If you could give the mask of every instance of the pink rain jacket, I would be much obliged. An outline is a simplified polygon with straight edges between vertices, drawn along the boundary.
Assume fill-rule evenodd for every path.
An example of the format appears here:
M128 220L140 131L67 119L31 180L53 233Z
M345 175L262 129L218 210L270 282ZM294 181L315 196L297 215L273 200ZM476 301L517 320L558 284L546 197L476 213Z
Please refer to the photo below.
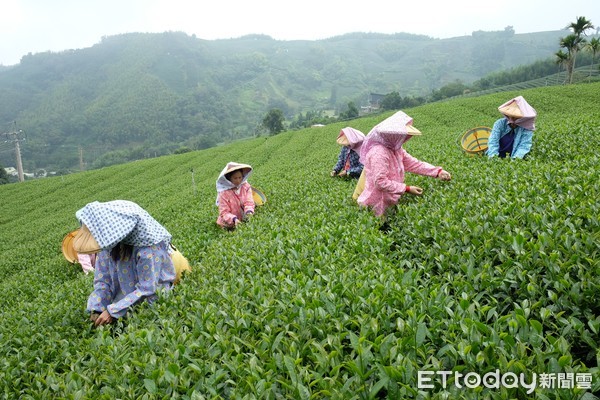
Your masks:
M365 188L357 200L359 204L372 207L375 215L382 216L387 208L396 204L401 196L406 190L406 185L404 182L405 172L410 172L426 176L437 177L442 170L441 166L440 168L419 160L412 156L402 148L397 151L392 150L381 145L374 145L367 154L365 167L366 173Z
M234 226L234 217L241 221L245 213L249 211L254 213L255 204L253 198L251 185L245 182L240 185L239 189L233 188L219 192L218 197L219 216L217 220L217 224L223 227L230 227Z
M358 204L371 207L377 216L382 216L387 208L396 204L401 196L407 189L404 183L405 171L436 178L443 169L416 159L407 152L401 146L413 136L407 134L406 126L412 124L413 119L400 110L393 115L374 127L365 139L361 149L360 157L366 171L365 186L363 191L357 200Z
M242 164L235 162L229 162L222 170L216 182L217 195L216 204L219 208L219 216L216 222L219 226L230 228L235 226L234 217L241 221L244 215L248 212L254 212L255 205L251 186L247 181L252 172L252 167L246 164ZM241 184L237 187L230 181L226 177L227 173L237 169L243 172L243 179Z

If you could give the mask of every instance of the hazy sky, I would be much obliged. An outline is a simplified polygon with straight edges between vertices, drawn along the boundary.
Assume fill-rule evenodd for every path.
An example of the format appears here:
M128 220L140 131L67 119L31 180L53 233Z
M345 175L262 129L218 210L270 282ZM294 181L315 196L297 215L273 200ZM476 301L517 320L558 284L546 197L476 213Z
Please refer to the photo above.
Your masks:
M517 34L523 33L560 30L580 16L586 17L595 25L600 25L600 3L595 0L371 0L191 0L0 0L0 65L16 65L24 54L48 51L57 51L90 47L100 41L103 36L132 32L149 32L182 31L202 39L234 38L248 34L265 34L279 40L316 40L353 32L397 33L402 32L427 35L436 38L444 38L468 35L477 30L492 31L512 26Z

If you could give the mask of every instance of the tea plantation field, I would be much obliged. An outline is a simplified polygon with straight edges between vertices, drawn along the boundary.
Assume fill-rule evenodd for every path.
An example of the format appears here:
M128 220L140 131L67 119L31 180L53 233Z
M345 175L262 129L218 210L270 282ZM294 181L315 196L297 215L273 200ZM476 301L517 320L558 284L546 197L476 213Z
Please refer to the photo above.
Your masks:
M599 353L600 339L600 156L600 83L511 92L433 104L405 110L424 134L410 141L405 148L418 158L443 167L454 175L451 183L408 174L407 183L424 187L424 196L403 198L388 235L379 231L377 219L350 200L355 183L328 177L340 149L334 140L345 123L247 140L207 150L147 160L66 176L0 186L0 398L18 399L593 399L600 395ZM78 227L75 211L90 201L135 200L171 231L174 243L193 264L194 271L152 307L141 305L125 322L93 329L84 310L93 278L65 261L59 248L64 234ZM462 132L479 125L491 126L498 117L497 106L521 93L538 112L533 152L526 161L514 161L465 156L456 142ZM227 161L247 162L256 168L250 182L264 191L269 200L249 223L232 233L216 228L215 180ZM528 384L537 376L537 386L529 388L508 380L476 384L485 373L525 377ZM389 114L353 120L350 125L366 133ZM430 381L421 381L423 371L430 371ZM445 382L437 372L452 371ZM543 377L551 377L553 386L543 384Z

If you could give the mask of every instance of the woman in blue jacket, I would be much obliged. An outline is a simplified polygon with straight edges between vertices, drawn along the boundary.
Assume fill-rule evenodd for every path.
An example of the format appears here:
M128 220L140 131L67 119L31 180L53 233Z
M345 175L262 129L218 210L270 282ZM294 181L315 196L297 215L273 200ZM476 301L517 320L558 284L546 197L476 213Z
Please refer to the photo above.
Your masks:
M505 158L507 154L512 159L518 158L521 159L530 151L532 146L533 132L535 129L535 119L537 114L534 108L530 106L522 96L518 96L501 105L498 109L504 116L496 121L493 126L488 143L488 149L486 153L490 158L495 157Z

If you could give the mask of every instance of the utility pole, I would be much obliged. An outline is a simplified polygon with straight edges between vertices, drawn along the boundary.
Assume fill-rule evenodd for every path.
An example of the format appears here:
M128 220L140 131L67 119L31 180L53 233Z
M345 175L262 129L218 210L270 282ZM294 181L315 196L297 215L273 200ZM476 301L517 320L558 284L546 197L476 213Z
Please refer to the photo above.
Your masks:
M83 150L81 146L79 146L79 159L80 171L82 171L84 170L83 155Z
M22 164L19 140L15 134L15 149L16 159L18 178L20 182L24 182L24 176Z
M20 146L20 140L25 140L22 138L23 130L16 130L16 122L14 122L15 127L12 132L2 133L7 138L4 142L14 142L15 144L16 165L17 167L18 178L20 182L24 182L24 176L21 157Z

